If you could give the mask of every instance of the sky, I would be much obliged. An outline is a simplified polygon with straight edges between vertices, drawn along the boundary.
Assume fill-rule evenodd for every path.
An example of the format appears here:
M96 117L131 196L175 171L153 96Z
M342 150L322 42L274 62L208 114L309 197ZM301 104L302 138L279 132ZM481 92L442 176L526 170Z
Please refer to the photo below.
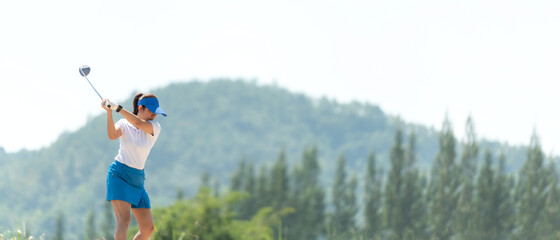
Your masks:
M3 100L3 116L0 120L0 146L7 152L41 149L53 143L61 133L74 131L85 125L89 119L104 113L98 97L78 72L80 65L90 65L91 71L88 77L103 97L121 104L135 92L145 92L176 82L225 78L256 80L258 84L274 84L293 92L303 93L313 98L325 97L344 103L355 101L377 105L388 114L398 116L405 121L439 129L446 116L451 120L456 137L462 140L467 116L473 116L477 137L515 145L527 145L536 132L545 152L557 155L560 150L560 122L558 85L560 56L560 1L499 0L443 1L437 0L411 1L337 1L329 0L289 1L230 1L143 1L22 0L0 2L0 95Z

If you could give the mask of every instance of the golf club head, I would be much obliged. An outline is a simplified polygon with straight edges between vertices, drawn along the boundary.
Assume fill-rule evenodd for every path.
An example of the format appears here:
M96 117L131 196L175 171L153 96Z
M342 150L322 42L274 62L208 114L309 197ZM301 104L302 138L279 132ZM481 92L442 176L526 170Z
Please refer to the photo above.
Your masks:
M99 93L91 83L87 77L90 71L90 67L86 65L84 65L79 68L80 75L84 77L92 88L96 93L99 97L101 99L103 99L101 95Z
M90 71L90 67L86 65L84 65L79 68L80 75L84 77L88 75Z

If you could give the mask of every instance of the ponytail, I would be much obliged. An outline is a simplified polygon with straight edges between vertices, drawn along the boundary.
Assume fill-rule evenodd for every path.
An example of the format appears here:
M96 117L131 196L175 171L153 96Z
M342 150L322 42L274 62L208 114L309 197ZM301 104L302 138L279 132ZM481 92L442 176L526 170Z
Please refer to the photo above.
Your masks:
M137 93L134 98L133 101L133 114L136 115L137 115L138 111L139 111L138 108L138 103L140 99L144 94L142 93Z

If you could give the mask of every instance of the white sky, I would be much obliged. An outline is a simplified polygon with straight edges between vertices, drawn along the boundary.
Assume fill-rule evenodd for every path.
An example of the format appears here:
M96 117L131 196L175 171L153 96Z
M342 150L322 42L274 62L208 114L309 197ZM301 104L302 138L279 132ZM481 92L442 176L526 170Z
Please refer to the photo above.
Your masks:
M560 2L519 0L421 1L265 1L141 1L22 0L0 2L0 95L3 100L3 116L0 120L0 145L8 152L49 146L63 131L73 131L84 125L89 117L103 114L98 98L78 72L78 67L84 64L91 66L90 79L103 96L119 103L136 91L145 91L177 81L223 77L257 79L261 84L276 83L282 87L314 97L326 96L344 102L355 100L378 105L387 113L400 116L406 121L440 128L446 112L454 125L456 136L462 138L466 119L469 114L473 116L479 137L516 144L528 144L534 128L540 136L545 152L557 154L560 149L560 114L557 109L560 54Z

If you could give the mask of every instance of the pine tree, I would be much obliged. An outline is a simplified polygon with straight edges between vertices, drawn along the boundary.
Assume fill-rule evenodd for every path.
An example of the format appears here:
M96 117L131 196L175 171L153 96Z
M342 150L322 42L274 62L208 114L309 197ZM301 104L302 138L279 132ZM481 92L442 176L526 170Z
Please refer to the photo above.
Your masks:
M465 134L466 138L463 144L463 150L461 158L460 169L461 176L464 178L471 178L471 185L473 180L476 173L477 163L479 151L479 148L476 135L474 123L470 115L467 120L465 128L466 130ZM472 196L472 189L466 189L470 191L466 192Z
M289 188L288 184L287 167L285 153L283 149L279 154L278 158L273 166L271 170L271 176L270 183L271 185L269 189L272 197L272 207L276 210L280 210L285 207L288 199Z
M199 189L202 188L210 188L210 182L211 178L210 174L208 170L205 170L201 176L201 180L200 184Z
M476 211L471 214L474 220L469 230L465 236L465 239L471 239L475 238L482 239L495 239L497 238L499 218L497 204L496 178L492 165L492 154L487 150L485 153L484 162L477 179L477 183L476 187L477 191L475 201Z
M249 220L258 210L255 204L256 200L254 196L255 194L255 188L256 182L254 172L253 165L250 161L249 163L245 164L245 170L242 172L245 174L243 180L243 188L242 186L243 192L248 193L248 198L244 199L240 202L241 208L239 211L239 215L240 219Z
M113 213L111 202L107 201L104 204L104 219L101 225L101 232L103 237L107 240L113 240L114 238L115 222L114 211Z
M245 172L244 172L246 168L245 165L245 160L243 157L240 161L237 169L231 177L230 184L230 190L235 191L242 191L243 185L243 177L245 176Z
M466 139L463 143L463 150L459 169L460 185L460 191L456 213L452 225L456 236L460 239L470 239L469 235L472 231L474 222L473 221L476 210L473 206L473 180L475 177L478 155L478 145L474 128L474 124L472 119L469 115L466 125Z
M355 236L357 233L357 226L355 218L359 210L359 208L357 200L357 193L358 182L357 175L354 173L350 179L348 184L348 188L346 192L346 204L348 220L347 228L349 232L350 236Z
M56 219L55 231L53 235L53 240L63 240L64 238L64 215L63 213L59 213Z
M92 209L91 209L88 215L88 217L86 223L85 239L88 240L95 240L97 236L97 232L95 222L95 211Z
M518 210L516 219L518 228L517 235L518 239L536 239L539 233L537 228L542 222L542 213L543 215L546 200L546 196L548 173L544 167L544 155L541 149L539 141L537 136L534 133L527 154L527 159L523 165L519 173L519 181L516 190L517 208Z
M334 212L330 221L331 237L335 239L347 239L351 236L350 232L355 229L355 220L354 218L358 210L355 195L357 181L355 176L347 183L345 166L346 162L344 155L341 155L337 162L337 167L335 175L335 180L332 191L333 197Z
M499 157L497 170L495 176L496 176L495 193L495 197L496 197L494 206L497 210L497 218L501 220L496 223L497 230L496 240L503 240L510 239L513 231L514 225L514 199L511 191L515 188L515 182L513 176L506 174L505 169L505 154L502 152Z
M365 227L364 232L366 239L373 238L381 235L382 225L381 206L382 208L382 190L381 171L378 170L376 160L375 153L373 150L368 157L367 165L367 169L365 181L365 187L364 191L365 195L365 207L364 211L365 217Z
M214 197L219 198L221 190L221 187L220 182L217 178L214 182L213 187Z
M403 207L405 208L403 212L405 216L404 220L405 232L406 237L411 235L416 239L423 239L428 237L425 235L426 223L426 212L427 206L424 195L424 190L426 187L426 181L416 166L416 136L414 132L412 132L409 137L409 141L405 152L404 185L403 189L404 198Z
M272 209L279 211L288 206L288 197L289 191L287 171L287 167L285 151L281 150L276 161L273 166L270 174L271 176L269 181L270 185L268 188L270 192ZM291 231L292 226L289 225L290 221L284 221L290 216L285 216L282 220L282 222L286 223L282 230L281 234L285 236L287 228Z
M558 178L555 166L553 162L551 162L548 167L549 175L549 182L547 194L543 216L543 222L540 226L540 231L542 235L541 239L549 240L555 240L560 238L560 201L558 193Z
M416 187L417 190L415 194L417 200L415 204L412 208L412 212L414 216L415 221L413 225L414 239L419 240L424 240L431 239L429 233L429 199L426 194L428 187L428 177L423 173L417 170L416 172L418 176L417 178Z
M384 207L384 220L385 224L392 234L390 238L394 238L398 239L403 238L401 234L405 232L405 224L406 218L405 214L407 211L409 206L405 206L404 191L405 184L404 180L405 170L405 150L403 146L403 138L401 129L400 128L395 132L394 144L390 152L390 166L385 187L384 196L385 196Z
M287 239L317 239L323 233L325 213L325 193L319 181L320 169L318 161L317 147L313 147L304 149L301 165L294 168L292 176L293 181L292 184L293 188L290 198L290 204L296 209L295 213L287 216L286 226L289 226L290 231L285 235Z
M245 158L241 158L238 167L230 179L231 182L230 187L230 191L242 192L246 197L240 200L236 203L234 207L234 211L238 213L237 218L244 220L248 220L256 213L258 209L255 203L256 201L255 196L256 182L253 168L253 164L250 162L246 162Z
M271 202L272 201L270 192L269 187L270 183L269 182L269 174L268 170L265 165L261 165L257 178L255 189L255 195L256 201L255 203L258 209L265 207L269 207L272 205Z
M450 239L453 233L451 230L451 221L457 205L458 188L459 186L457 166L455 162L456 154L455 146L456 142L449 119L445 119L439 138L439 143L440 149L432 166L432 171L429 189L430 199L429 208L430 234L435 237L441 240L446 240Z
M182 201L184 198L184 190L182 188L178 188L177 191L176 196L176 200L178 201Z

